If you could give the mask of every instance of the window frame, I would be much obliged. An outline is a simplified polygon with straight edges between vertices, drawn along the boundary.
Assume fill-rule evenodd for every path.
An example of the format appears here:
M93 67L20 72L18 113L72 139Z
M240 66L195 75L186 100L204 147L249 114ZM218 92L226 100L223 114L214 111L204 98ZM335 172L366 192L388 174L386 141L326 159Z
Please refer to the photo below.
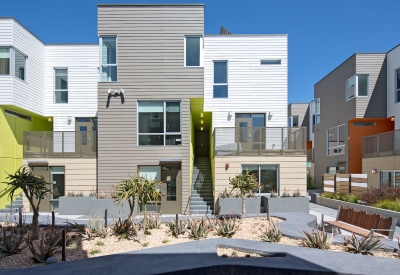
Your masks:
M99 82L107 83L112 82L118 82L118 36L116 35L106 35L104 36L100 36L99 39L99 46L100 44L99 51L100 51L99 58L99 62L100 66L99 71ZM115 57L116 63L114 64L103 64L102 55L103 38L115 38L116 44L116 59ZM117 68L117 72L116 74L117 76L115 81L103 81L102 76L102 71L103 67L115 67Z
M400 102L400 87L397 86L398 82L397 77L398 79L398 75L400 72L400 67L396 69L395 70L395 81L394 85L395 89L395 96L394 94L395 100L395 104Z
M328 156L332 156L341 155L345 154L346 144L342 145L339 145L340 139L340 128L342 125L344 130L345 124L340 124L340 125L333 127L330 128L326 130L326 155ZM329 147L329 130L335 129L333 128L337 128L337 141L336 139L337 145L335 146ZM336 148L337 152L336 153L330 154L329 153L329 149L335 150ZM344 139L344 144L346 141L346 139ZM342 149L340 153L339 150L339 149Z
M27 83L27 79L28 73L27 74L28 68L28 56L21 51L13 47L13 60L12 58L13 64L12 68L13 72L13 76L22 81L26 83ZM24 76L24 79L21 79L19 76L15 75L15 71L16 65L15 66L16 56L15 58L16 53L17 52L25 58ZM10 61L11 63L11 59L10 57Z
M357 97L366 98L368 98L370 95L370 74L357 74L353 76L346 80L345 87L346 95L345 93L346 98L346 102L351 100ZM358 77L362 75L366 75L368 76L367 87L367 95L359 95L358 90ZM348 81L352 79L353 78L355 78L355 85L354 96L350 98L348 96Z
M241 164L241 173L246 170L243 170L244 165L245 166L258 166L258 175L262 174L261 173L261 166L276 166L277 176L277 188L276 192L278 195L279 197L280 193L280 164L273 164L275 163L267 164L248 164L244 163L246 164ZM258 192L255 193L256 195L261 197L266 195L270 195L272 193L261 193L259 188ZM258 182L261 186L260 179L260 178L258 178Z
M68 77L69 73L68 67L54 67L53 70L53 104L68 104L69 102L69 91L68 87L69 81ZM56 89L56 70L67 70L67 89ZM62 92L67 92L67 102L56 102L56 93L57 91Z
M220 98L224 99L229 98L229 64L228 60L213 60L213 69L212 73L213 77L213 99ZM215 63L217 62L225 62L226 64L226 83L215 83ZM214 86L226 86L227 88L227 93L226 97L215 97L214 90Z
M9 51L9 74L0 74L0 77L11 76L13 76L13 47L9 46L0 46L0 49L8 49Z
M392 177L393 175L394 179L390 178L392 179L389 179L394 181L389 183L391 184L388 186L395 187L400 187L400 182L398 186L397 186L396 185L396 177L395 173L400 173L400 170L380 170L379 173L379 187L381 187L383 186L382 181L382 173L394 173L390 176Z
M277 65L281 65L282 63L282 59L260 59L260 65L264 66Z
M288 127L301 127L299 124L299 115L293 115L289 117L288 123ZM295 126L293 125L294 119L296 116L297 118L297 124L299 125Z
M137 135L137 141L136 145L139 146L165 147L166 146L182 146L182 124L183 126L182 119L182 101L180 100L137 100L137 124L136 129ZM139 133L139 122L140 124L139 118L139 103L144 101L147 102L147 101L158 102L163 102L163 112L164 116L163 129L163 133ZM172 102L176 103L179 102L180 104L180 132L166 132L166 103L168 102ZM153 135L158 136L162 135L164 139L163 145L140 145L139 142L139 136L142 135ZM170 136L172 135L180 135L181 137L181 143L178 145L166 145L166 136Z
M184 38L184 67L191 68L199 68L204 67L204 36L202 35L185 35ZM186 63L186 38L188 37L196 37L200 38L199 43L200 43L200 47L199 66L187 66Z

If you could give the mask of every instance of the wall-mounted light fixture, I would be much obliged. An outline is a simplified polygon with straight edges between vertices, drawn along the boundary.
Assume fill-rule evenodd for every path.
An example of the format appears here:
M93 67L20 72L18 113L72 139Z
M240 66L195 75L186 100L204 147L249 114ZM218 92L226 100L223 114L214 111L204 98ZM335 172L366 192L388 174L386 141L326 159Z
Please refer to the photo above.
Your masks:
M203 124L203 120L201 120L200 123Z
M232 115L232 111L229 111L228 114L229 117L233 116Z
M71 116L67 116L67 123L70 124L72 120L72 117Z
M377 173L377 169L372 169L371 173L372 171L372 174L376 174Z
M203 127L201 127L200 130L203 131Z
M114 89L114 90L110 88L109 88L107 92L108 95L116 95L118 94L126 96L125 95L125 94L124 90L120 88L121 89Z
M200 115L200 117L203 117L204 116L202 112Z
M52 122L52 118L48 118L48 122Z
M273 116L273 112L271 110L268 115L271 117Z
M391 121L395 121L395 117L391 117Z

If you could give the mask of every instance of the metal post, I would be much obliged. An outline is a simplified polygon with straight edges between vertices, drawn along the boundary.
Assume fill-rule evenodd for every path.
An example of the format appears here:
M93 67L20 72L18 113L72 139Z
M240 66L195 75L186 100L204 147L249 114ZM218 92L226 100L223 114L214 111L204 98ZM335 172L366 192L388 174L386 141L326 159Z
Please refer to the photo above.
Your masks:
M55 214L53 210L52 212L52 228L53 232L55 228Z
M267 220L270 221L270 217L269 204L266 204L266 210L267 216Z
M22 224L22 207L19 207L19 225L21 228Z
M62 229L62 261L64 261L65 263L66 259L66 229Z
M62 139L62 156L64 156L64 149L65 151L64 146L64 132L61 132L62 136L61 135Z
M321 214L321 223L323 226L324 222L324 214Z
M175 232L176 230L175 235L176 233L176 238L178 238L179 230L178 231L179 222L178 217L179 219L178 214L176 214L176 227Z
M284 145L284 129L282 126L281 131L281 155L283 155Z
M105 209L104 223L104 227L107 228L107 209Z
M376 142L377 140L376 145L377 145L376 152L376 156L379 156L379 135L380 134L376 135Z

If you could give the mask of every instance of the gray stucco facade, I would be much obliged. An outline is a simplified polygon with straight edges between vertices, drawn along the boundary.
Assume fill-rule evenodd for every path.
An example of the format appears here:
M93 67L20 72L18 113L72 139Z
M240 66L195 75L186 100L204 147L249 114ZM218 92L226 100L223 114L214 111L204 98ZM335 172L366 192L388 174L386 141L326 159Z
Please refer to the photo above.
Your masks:
M314 155L315 163L314 181L318 186L322 186L322 174L327 172L327 167L332 166L337 166L344 167L343 173L348 173L348 121L355 118L381 118L386 117L386 53L356 53L349 58L318 82L314 87L314 98L320 98L320 123L315 125L314 132ZM369 95L366 97L355 97L349 100L346 97L346 81L357 74L369 74ZM345 148L343 154L327 156L327 130L330 128L344 124Z
M137 172L139 165L160 165L160 159L174 159L181 160L182 166L182 210L186 209L189 198L190 156L189 150L190 144L190 98L204 98L204 73L202 67L184 67L184 41L186 35L204 36L204 5L98 5L98 36L117 36L117 55L118 77L117 82L98 82L98 191L109 192L111 186ZM156 100L163 101L168 100L181 101L181 145L167 146L138 146L138 104L139 100ZM107 95L108 89L121 89L125 90L125 97Z

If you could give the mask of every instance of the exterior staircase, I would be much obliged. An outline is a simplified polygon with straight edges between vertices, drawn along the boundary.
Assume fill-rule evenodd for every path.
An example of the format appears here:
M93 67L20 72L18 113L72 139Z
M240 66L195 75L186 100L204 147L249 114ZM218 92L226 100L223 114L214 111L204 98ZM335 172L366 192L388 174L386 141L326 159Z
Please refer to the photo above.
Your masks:
M194 160L191 197L190 214L213 214L214 203L213 190L212 182L211 165L209 157L199 157Z
M15 198L12 203L12 212L14 213L18 213L18 207L19 209L22 205L23 207L23 200L22 193L21 195ZM11 203L7 205L6 206L4 209L0 209L0 213L11 213Z

